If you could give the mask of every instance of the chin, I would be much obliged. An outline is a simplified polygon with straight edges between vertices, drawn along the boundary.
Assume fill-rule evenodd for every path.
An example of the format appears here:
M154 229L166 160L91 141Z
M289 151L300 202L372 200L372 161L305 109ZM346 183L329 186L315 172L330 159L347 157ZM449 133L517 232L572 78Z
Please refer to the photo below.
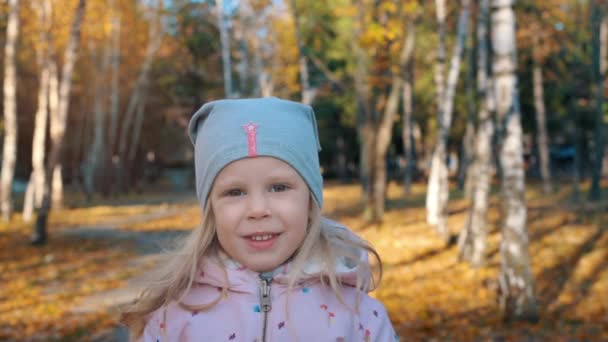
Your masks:
M255 272L263 272L272 271L284 263L284 261L280 262L278 262L275 260L269 261L271 260L254 260L248 259L250 260L245 260L242 264L250 270L254 271Z
M274 270L275 268L279 266L279 264L276 265L272 264L271 265L265 264L255 264L247 266L247 268L255 272L265 272Z

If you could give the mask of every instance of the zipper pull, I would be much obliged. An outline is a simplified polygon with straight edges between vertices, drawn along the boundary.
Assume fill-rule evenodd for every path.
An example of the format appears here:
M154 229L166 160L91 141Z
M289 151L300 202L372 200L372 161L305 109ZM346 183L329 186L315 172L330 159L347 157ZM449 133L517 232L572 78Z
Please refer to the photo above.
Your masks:
M262 274L260 274L261 283L260 292L260 302L261 310L264 312L269 312L271 309L271 300L270 291L271 289L270 284L272 280L272 278L270 277L266 277Z

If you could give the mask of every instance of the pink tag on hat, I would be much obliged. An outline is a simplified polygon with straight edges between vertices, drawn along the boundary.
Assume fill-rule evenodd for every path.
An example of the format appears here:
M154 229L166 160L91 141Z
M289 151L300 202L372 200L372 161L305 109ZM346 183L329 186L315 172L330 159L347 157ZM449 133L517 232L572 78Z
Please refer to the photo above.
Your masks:
M247 125L243 126L247 135L248 139L248 156L251 157L257 156L257 144L256 140L257 128L260 126L250 122Z

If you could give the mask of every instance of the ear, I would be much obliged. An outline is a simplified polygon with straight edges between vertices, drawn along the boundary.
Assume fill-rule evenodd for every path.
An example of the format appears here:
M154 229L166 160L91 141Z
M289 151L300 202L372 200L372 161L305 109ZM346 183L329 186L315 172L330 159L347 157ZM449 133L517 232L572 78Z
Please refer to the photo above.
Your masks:
M218 101L213 101L205 104L197 110L190 120L188 127L188 134L192 144L195 145L196 141L197 133L200 127L204 122L211 112Z

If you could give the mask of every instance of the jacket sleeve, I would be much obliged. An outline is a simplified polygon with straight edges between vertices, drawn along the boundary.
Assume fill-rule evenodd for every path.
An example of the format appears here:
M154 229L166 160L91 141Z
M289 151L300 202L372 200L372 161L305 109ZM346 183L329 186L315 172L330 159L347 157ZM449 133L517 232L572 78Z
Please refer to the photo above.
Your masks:
M385 307L378 301L366 295L362 299L360 310L360 320L363 331L364 341L387 342L392 342L399 341L399 337L396 333L393 327Z
M162 307L155 311L147 322L142 335L135 340L138 342L160 342L187 341L190 324L188 317L184 310L172 302L168 307Z

